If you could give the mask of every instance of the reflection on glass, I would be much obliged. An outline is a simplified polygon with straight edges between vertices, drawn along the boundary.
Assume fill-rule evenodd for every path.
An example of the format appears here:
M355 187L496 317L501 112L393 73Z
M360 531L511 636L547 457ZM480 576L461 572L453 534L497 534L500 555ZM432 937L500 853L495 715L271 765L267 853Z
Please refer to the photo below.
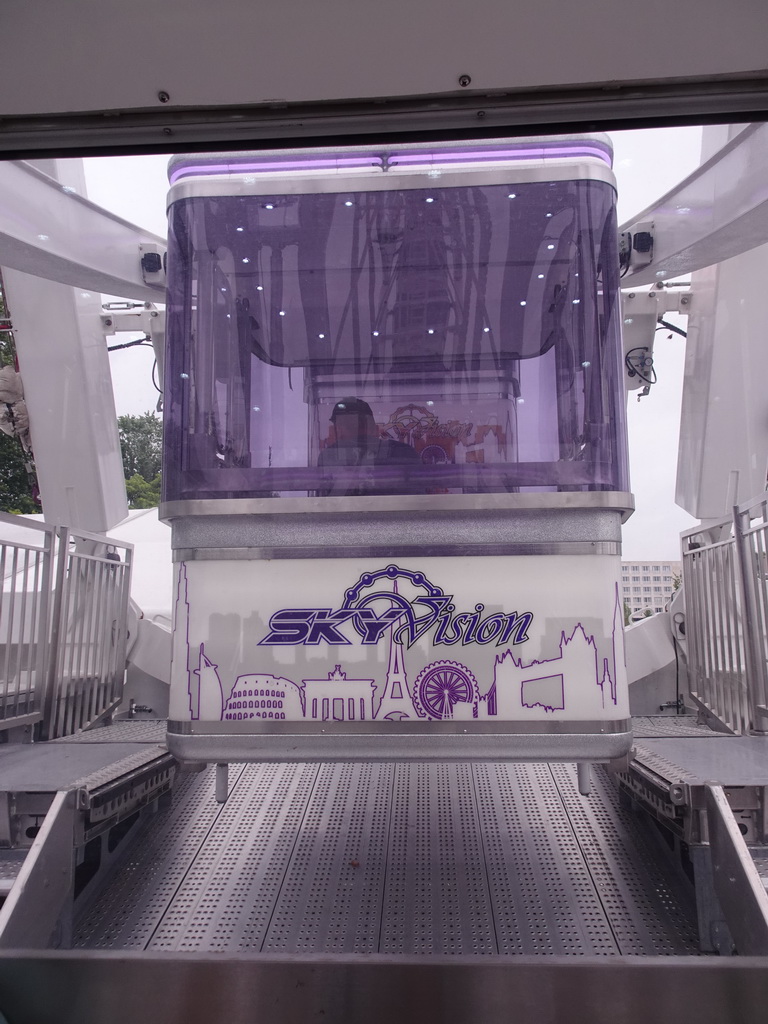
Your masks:
M353 164L337 170L283 168L284 192L277 190L274 170L266 181L232 157L224 176L202 157L194 175L173 188L170 210L165 500L192 498L625 490L627 486L620 351L615 193L605 163L593 155L565 161L560 143L556 172L540 160L513 175L499 162L491 169L478 158L405 171Z

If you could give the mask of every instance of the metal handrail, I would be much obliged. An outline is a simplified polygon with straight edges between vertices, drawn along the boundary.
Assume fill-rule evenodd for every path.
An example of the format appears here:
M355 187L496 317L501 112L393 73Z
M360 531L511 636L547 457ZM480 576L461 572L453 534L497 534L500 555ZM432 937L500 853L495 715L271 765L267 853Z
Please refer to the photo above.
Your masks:
M0 601L0 731L30 725L41 720L49 650L49 614L52 580L52 566L55 541L55 528L49 525L0 512L0 523L11 525L25 535L25 539L0 541L0 577L2 581L2 597ZM30 533L40 540L38 544L26 540Z
M42 739L54 739L87 727L111 711L121 699L125 665L128 605L133 546L104 536L0 513L0 523L41 534L41 544L10 540L0 542L0 576L4 580L0 610L0 730L38 723Z
M56 583L51 626L51 657L49 665L43 733L44 738L50 739L70 734L87 727L114 709L121 699L127 637L127 618L133 546L81 531L60 528Z
M766 637L768 625L768 493L733 508L733 514L705 527L696 527L682 534L683 589L686 613L686 634L691 695L695 701L720 720L726 729L737 734L761 732L768 730L766 699L768 692L768 652Z

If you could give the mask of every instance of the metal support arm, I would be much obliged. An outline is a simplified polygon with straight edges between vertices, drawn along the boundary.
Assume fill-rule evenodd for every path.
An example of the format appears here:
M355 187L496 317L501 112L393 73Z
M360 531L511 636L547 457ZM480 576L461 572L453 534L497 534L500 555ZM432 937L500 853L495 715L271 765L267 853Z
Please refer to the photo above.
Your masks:
M157 281L146 281L141 262L143 253L165 251L165 240L134 225L92 203L72 189L24 161L0 163L0 193L4 196L0 208L0 265L37 277L84 289L153 302L165 302L165 287L160 274Z

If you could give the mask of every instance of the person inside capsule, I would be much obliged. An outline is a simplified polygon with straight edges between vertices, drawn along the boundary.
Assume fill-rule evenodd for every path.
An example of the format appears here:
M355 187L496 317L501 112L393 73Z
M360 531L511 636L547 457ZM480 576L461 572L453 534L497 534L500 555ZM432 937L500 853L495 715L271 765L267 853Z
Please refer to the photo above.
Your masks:
M331 414L331 443L319 453L318 464L321 468L342 467L355 467L376 469L380 467L419 467L421 463L417 452L408 444L388 438L381 438L371 407L364 400L351 396L340 399L335 405ZM366 480L357 475L352 479L340 474L334 478L332 488L323 493L339 495L353 495L398 492L397 484L400 474L395 474L390 486L382 473L373 473Z

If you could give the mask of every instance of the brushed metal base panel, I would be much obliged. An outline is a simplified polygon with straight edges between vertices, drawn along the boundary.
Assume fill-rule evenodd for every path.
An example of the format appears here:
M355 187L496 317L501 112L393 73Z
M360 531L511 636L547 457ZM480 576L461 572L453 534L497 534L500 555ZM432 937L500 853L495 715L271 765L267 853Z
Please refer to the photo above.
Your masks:
M320 735L316 733L288 734L233 734L222 736L199 734L182 736L168 732L168 750L181 761L193 763L275 761L376 761L417 762L425 759L463 761L471 759L529 761L541 760L605 762L625 756L632 746L632 732L607 734L543 733L444 734L430 733L407 735L393 730L389 733Z
M214 802L214 769L183 777L172 807L141 825L134 845L76 923L75 945L89 949L240 952L274 954L354 954L477 957L544 955L694 954L697 948L694 903L632 815L619 808L611 779L596 769L592 797L579 797L573 765L423 762L414 764L255 764L230 768L230 796L223 806Z

